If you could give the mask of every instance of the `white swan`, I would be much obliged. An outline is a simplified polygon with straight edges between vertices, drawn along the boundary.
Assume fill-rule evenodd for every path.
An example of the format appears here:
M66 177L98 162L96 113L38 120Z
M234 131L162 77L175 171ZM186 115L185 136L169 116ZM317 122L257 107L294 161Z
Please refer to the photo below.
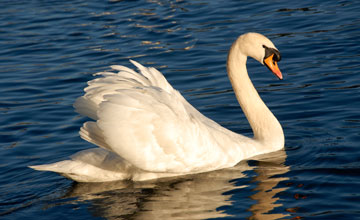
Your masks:
M76 111L93 119L82 126L80 133L82 138L100 147L79 152L72 156L71 159L51 164L31 166L34 170L53 171L79 182L98 182L128 179L138 181L214 170L234 166L240 161L257 155L276 151L284 147L284 137L281 125L261 99L249 78L246 67L247 56L252 57L269 68L278 78L283 79L277 63L280 59L280 54L272 42L263 35L256 33L247 33L239 37L233 44L228 55L227 66L228 75L237 98L250 124L254 134L254 138L249 138L226 129L203 115L187 102L180 93L171 86L160 72L153 68L147 68L134 61L130 61L139 69L140 74L124 66L112 66L113 70L119 73L103 72L96 74L104 76L90 81L85 89L85 95L77 99L74 105Z

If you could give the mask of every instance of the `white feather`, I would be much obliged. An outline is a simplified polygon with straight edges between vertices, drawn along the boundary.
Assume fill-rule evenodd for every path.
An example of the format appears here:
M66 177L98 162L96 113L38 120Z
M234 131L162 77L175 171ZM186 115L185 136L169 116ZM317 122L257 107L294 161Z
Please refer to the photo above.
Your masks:
M182 95L171 86L160 72L154 68L145 67L134 61L130 61L138 68L139 73L126 67L115 65L110 67L116 72L102 72L95 74L101 77L89 81L85 91L85 95L77 99L74 105L76 111L93 119L95 121L86 122L80 130L80 134L83 139L100 147L80 152L76 154L69 160L47 165L31 166L35 169L53 171L80 182L109 181L121 179L143 180L155 178L202 172L233 166L242 160L253 156L277 150L283 147L283 135L281 126L260 98L250 82L242 56L246 57L250 45L270 45L270 41L261 35L240 37L231 49L229 57L229 76L237 96L255 133L254 139L237 134L223 127L200 113L184 99ZM260 46L250 53L257 57L261 57L264 47ZM246 45L246 51L241 50L241 44ZM256 43L251 43L254 38Z

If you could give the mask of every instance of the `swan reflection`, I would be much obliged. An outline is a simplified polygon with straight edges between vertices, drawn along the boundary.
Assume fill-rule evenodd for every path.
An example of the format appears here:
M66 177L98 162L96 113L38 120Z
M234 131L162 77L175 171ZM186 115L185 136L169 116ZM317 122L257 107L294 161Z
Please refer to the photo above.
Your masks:
M233 215L226 212L228 208L237 210L236 213L243 211L245 215L249 216L249 210L251 215L250 219L276 219L286 217L282 214L268 214L275 208L281 206L276 195L286 189L276 187L280 181L286 180L286 177L282 177L289 169L284 163L286 156L285 151L280 151L255 158L249 162L245 161L240 163L235 167L211 172L174 178L160 179L155 181L141 182L126 181L106 183L75 183L65 197L77 197L77 202L81 203L86 202L91 204L89 210L95 216L109 219L201 219L225 217ZM236 193L236 203L242 202L239 199L249 200L249 196L253 201L249 205L245 204L247 209L241 210L242 207L236 207L234 195ZM245 173L253 173L252 177L248 177ZM248 188L254 188L252 191Z

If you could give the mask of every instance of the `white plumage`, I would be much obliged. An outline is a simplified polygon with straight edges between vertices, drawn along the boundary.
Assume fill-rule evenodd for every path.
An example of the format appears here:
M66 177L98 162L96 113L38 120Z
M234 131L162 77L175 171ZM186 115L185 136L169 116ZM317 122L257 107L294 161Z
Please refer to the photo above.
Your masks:
M68 160L48 165L30 166L35 169L53 171L80 182L92 182L109 181L125 179L142 180L202 172L233 166L242 160L253 156L281 149L284 145L282 129L276 119L261 100L248 78L245 65L247 56L252 54L242 49L240 45L247 45L252 41L257 42L250 48L258 50L257 41L270 48L275 48L271 41L259 34L249 33L240 37L233 45L228 58L229 77L233 85L237 98L245 100L248 105L253 105L253 112L243 109L254 131L255 138L249 138L235 133L223 127L200 113L184 99L182 95L170 85L162 74L154 68L144 66L134 61L130 61L139 69L139 73L124 66L111 66L114 71L97 73L100 77L90 81L85 89L85 95L77 99L74 105L77 112L94 120L85 123L79 132L83 139L100 147L79 152ZM248 114L261 115L262 119L258 118L252 119ZM265 52L259 52L261 57L259 62L263 63ZM251 85L241 85L249 81ZM243 63L243 67L237 68Z

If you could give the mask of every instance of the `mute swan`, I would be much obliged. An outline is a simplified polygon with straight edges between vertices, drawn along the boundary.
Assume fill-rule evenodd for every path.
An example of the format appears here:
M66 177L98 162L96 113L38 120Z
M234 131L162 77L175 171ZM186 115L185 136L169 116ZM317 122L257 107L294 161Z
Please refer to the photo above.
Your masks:
M85 90L85 95L77 99L74 105L77 112L94 120L86 122L80 130L80 134L83 139L100 147L81 151L71 156L71 160L66 160L51 164L29 166L36 170L57 172L64 176L79 182L100 182L127 179L138 181L209 171L233 166L242 160L258 155L279 150L284 147L284 135L281 125L261 99L249 78L246 67L247 56L250 56L269 68L281 80L282 76L277 64L280 59L280 53L269 39L259 33L247 33L240 36L232 45L228 55L227 64L227 72L238 101L250 124L254 134L253 138L246 137L228 130L203 115L187 102L181 94L171 86L159 71L151 67L147 68L134 61L130 61L139 69L140 74L124 66L110 66L119 73L107 72L96 73L102 77L91 80Z

